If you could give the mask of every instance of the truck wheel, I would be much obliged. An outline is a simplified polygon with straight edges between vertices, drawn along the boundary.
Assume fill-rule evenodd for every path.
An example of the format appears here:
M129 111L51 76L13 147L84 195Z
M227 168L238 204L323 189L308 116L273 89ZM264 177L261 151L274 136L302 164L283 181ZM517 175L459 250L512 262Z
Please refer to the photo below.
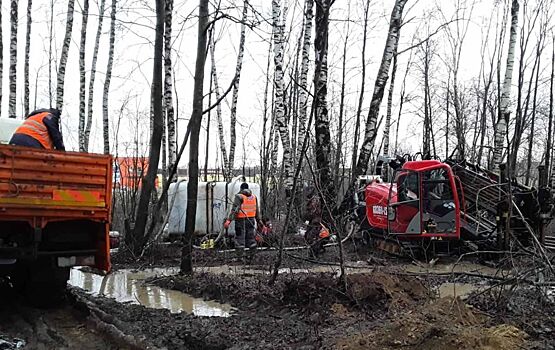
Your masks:
M65 300L65 293L70 272L70 268L59 268L54 265L52 261L43 261L39 260L30 266L29 273L29 278L25 287L24 293L27 301L31 304L38 307L49 307L58 305Z

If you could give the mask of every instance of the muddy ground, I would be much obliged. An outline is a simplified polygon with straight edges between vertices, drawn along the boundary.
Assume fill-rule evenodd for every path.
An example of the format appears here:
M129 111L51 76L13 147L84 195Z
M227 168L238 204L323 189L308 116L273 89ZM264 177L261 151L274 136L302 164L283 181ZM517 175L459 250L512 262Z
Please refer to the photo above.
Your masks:
M273 349L488 349L555 349L555 306L546 296L552 293L547 288L524 284L517 288L505 283L507 267L484 266L479 259L467 259L456 264L455 258L443 258L431 265L367 251L359 251L349 246L345 248L348 271L345 281L337 279L337 251L332 247L319 259L326 264L315 264L308 251L291 251L285 256L284 267L273 286L268 285L268 270L275 258L275 251L258 251L250 260L232 253L195 250L194 262L197 269L192 277L175 275L150 278L143 283L230 305L235 308L230 317L208 317L144 307L131 301L123 303L98 295L89 295L82 289L70 288L66 302L57 308L46 310L33 308L10 297L0 307L0 349L15 349L20 340L25 342L25 349ZM120 274L152 267L175 267L179 265L180 246L162 244L138 259L121 250L114 258L114 267Z
M0 284L0 349L6 350L19 349L35 349L39 350L56 349L81 349L86 350L119 349L126 348L115 344L114 339L109 338L101 331L95 328L88 318L86 310L76 308L69 298L54 307L46 308L38 308L33 306L27 301L14 294L5 284Z

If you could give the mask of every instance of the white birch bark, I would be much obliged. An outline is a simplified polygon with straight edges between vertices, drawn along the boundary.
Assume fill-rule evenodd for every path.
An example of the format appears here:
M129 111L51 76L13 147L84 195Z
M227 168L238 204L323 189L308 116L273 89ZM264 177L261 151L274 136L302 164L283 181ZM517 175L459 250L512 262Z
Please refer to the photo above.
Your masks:
M56 104L56 108L61 111L63 107L64 91L65 74L68 55L70 47L72 30L73 25L74 7L75 0L68 0L67 16L66 25L66 29L62 49L58 71L57 80L57 89Z
M280 0L272 0L273 35L274 47L274 67L275 71L274 78L274 97L274 109L276 125L277 130L280 136L283 152L283 166L285 178L284 181L284 188L289 192L293 186L293 172L289 131L286 120L285 113L284 83L283 60L284 22L281 18Z
M313 8L314 0L305 0L305 23L302 47L302 56L299 84L299 103L298 132L298 139L297 144L300 150L303 146L306 131L307 112L308 100L308 94L307 87L309 63L309 58L311 42L313 15Z
M30 96L29 79L29 67L30 45L31 38L32 16L32 0L28 0L27 7L27 19L26 38L25 47L24 70L24 114L25 116L29 114L29 100Z
M329 12L331 4L330 0L316 0L315 32L316 32L314 45L315 53L315 68L314 85L315 91L314 103L316 104L315 111L315 152L319 185L325 197L326 203L330 203L335 197L332 174L331 173L331 149L330 120L327 105L327 90L328 68L327 64L328 48L328 30Z
M235 150L236 146L236 131L237 109L238 93L239 89L240 75L241 74L245 43L248 2L249 1L245 0L243 5L242 20L240 34L240 41L238 51L235 75L235 79L233 84L231 108L230 109L230 143L229 156L226 167L230 173L234 167ZM227 178L231 178L229 173Z
M514 63L514 56L517 36L519 4L517 0L513 0L511 8L511 23L509 44L506 65L506 69L502 88L500 106L501 115L498 118L495 128L493 159L492 165L497 168L502 161L502 157L504 146L504 141L506 137L510 113L510 94Z
M225 176L228 172L225 168L227 158L227 154L225 141L223 124L222 120L221 105L219 102L216 107L216 113L218 128L218 132L220 144L220 150L222 157L224 167L223 171ZM212 63L211 72L216 98L216 100L220 100L220 94L216 68L215 61L215 42L213 36L212 36L210 45L211 65Z
M393 64L391 74L391 80L388 93L386 117L385 125L384 129L383 154L387 156L389 155L390 135L391 124L392 114L392 103L395 84L395 78L396 76L398 56L394 54L393 60ZM397 46L394 51L397 52Z
M175 162L176 154L176 139L175 135L176 131L176 127L174 114L173 99L172 61L171 57L173 6L173 0L165 0L165 20L164 43L164 109L166 117L167 139L167 164L170 170Z
M86 116L86 83L85 60L86 42L89 6L89 0L84 0L83 4L82 19L81 35L80 39L79 58L80 89L79 92L79 126L78 124L79 148L80 152L87 152L88 148L85 132Z
M3 68L4 64L3 59L3 38L2 19L2 15L0 10L0 110L1 109L3 93L2 85L3 81ZM2 8L2 1L0 0L0 9Z
M16 118L16 98L17 76L16 70L17 66L17 40L18 18L18 0L11 0L10 17L11 30L10 31L10 56L9 79L9 118Z
M371 153L373 148L377 133L377 121L380 107L383 97L385 88L388 78L388 74L393 56L396 54L395 50L399 40L403 10L407 0L396 0L391 15L389 30L387 39L381 62L376 79L373 93L367 118L363 143L360 150L355 172L355 176L362 175L366 173Z
M105 4L106 0L101 0L100 4L98 24L93 51L91 69L88 90L87 109L87 113L85 129L85 149L88 150L90 137L90 132L92 124L93 112L94 86L95 83L96 69L98 55L100 39L102 32L103 22L105 10Z
M110 153L109 134L109 116L108 112L109 100L109 92L114 56L115 32L116 10L116 0L112 0L111 9L111 17L110 32L109 45L108 60L106 72L106 76L104 84L103 95L103 131L104 151L105 155Z

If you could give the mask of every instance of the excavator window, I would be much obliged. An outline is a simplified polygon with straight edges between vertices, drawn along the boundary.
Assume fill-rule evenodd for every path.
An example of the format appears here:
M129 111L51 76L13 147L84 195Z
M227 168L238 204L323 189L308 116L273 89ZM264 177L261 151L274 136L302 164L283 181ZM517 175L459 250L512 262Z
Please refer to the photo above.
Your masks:
M449 179L449 175L444 167L432 170L422 172L422 220L425 227L428 227L427 232L432 233L456 233L455 216L455 212L454 193Z

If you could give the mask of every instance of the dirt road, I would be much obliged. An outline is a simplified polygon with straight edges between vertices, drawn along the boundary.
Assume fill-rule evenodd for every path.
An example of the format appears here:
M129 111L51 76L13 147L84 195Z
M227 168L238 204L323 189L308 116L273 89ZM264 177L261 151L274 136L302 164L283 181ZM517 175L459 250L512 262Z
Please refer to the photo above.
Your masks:
M29 306L4 287L0 293L0 349L81 349L85 350L120 349L112 344L104 335L97 332L87 319L86 310L79 310L72 305L69 300L55 308L41 309Z

